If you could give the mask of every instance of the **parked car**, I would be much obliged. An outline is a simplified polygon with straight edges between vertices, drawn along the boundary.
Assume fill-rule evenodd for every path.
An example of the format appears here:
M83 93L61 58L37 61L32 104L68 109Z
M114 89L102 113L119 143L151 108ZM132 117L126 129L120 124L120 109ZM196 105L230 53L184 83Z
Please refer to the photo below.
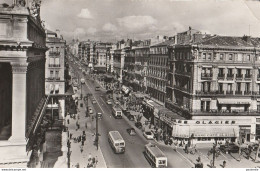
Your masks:
M116 99L115 104L119 105L119 101L117 100Z
M226 153L238 153L239 151L239 146L238 146L235 144L231 143L227 145L220 145L219 149L223 152Z
M107 100L107 104L112 105L112 101L111 100Z
M153 133L150 131L147 131L143 132L144 137L147 139L153 139L154 137Z
M127 117L130 121L134 121L135 119L133 115L132 116L130 112L126 115Z
M128 128L127 131L129 134L130 135L132 136L136 135L136 132L134 128Z
M89 114L93 114L93 110L90 106L89 109Z
M92 101L93 104L97 103L95 98L93 96Z
M98 112L97 115L97 116L100 120L102 117L102 113Z
M136 122L135 125L138 129L141 129L142 127L142 123L140 122Z

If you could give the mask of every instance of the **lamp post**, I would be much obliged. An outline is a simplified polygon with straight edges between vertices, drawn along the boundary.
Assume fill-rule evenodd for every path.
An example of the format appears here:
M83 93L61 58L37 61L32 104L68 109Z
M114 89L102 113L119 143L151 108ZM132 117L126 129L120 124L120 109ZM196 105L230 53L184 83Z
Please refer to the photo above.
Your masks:
M96 111L96 141L97 151L98 149L98 143L99 139L98 126L98 114Z
M70 168L70 162L71 150L70 152L71 143L69 139L68 138L67 144L68 150L67 155L68 161L67 166L68 164L68 168Z

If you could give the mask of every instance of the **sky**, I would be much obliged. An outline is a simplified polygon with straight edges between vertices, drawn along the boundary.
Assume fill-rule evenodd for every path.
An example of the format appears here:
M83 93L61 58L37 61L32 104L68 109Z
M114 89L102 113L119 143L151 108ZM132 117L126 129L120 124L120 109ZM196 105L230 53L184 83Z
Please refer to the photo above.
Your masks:
M68 42L74 38L83 41L88 39L106 41L115 41L123 39L131 38L135 40L146 39L160 35L172 36L179 32L186 31L189 26L204 33L231 36L238 36L249 35L255 37L260 37L260 1L228 0L42 0L41 11L41 17L45 22L46 27L54 32L57 28Z

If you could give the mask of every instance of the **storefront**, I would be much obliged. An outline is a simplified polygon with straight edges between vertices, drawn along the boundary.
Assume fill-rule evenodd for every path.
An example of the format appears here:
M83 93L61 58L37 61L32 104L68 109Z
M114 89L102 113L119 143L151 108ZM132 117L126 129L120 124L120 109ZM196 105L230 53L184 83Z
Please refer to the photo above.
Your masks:
M234 142L240 141L244 143L249 142L255 142L260 136L260 126L257 126L257 122L256 117L252 116L238 116L234 117L230 116L214 116L214 118L208 116L204 116L204 119L184 120L175 120L173 126L173 131L172 136L178 139L188 139L192 137L194 142L202 143L205 142L213 142L216 140L223 142L227 140Z

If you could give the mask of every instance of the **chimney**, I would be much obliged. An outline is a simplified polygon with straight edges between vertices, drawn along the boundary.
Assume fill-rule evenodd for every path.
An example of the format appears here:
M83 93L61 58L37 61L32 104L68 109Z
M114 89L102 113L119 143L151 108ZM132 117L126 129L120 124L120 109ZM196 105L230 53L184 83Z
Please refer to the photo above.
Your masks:
M58 29L56 29L56 33L58 38L60 38L60 30Z
M242 38L242 40L246 41L248 43L252 42L251 41L251 37L246 35L245 34Z

